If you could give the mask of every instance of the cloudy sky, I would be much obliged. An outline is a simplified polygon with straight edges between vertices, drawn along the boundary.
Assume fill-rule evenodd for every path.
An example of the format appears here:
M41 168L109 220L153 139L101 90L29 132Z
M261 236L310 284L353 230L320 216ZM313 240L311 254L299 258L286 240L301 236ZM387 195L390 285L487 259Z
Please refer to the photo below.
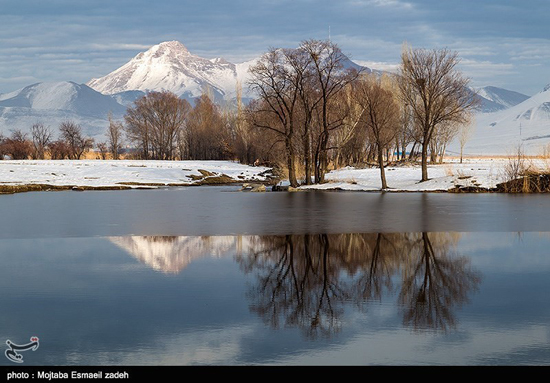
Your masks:
M0 93L6 93L37 82L66 80L84 83L95 77L101 77L118 68L137 54L162 41L179 40L193 53L206 58L223 57L232 62L242 62L256 57L271 47L294 47L304 40L330 38L353 60L376 68L391 69L398 65L401 48L405 41L412 47L433 49L448 48L458 52L461 59L460 69L471 79L473 86L493 85L531 95L540 91L550 80L550 1L546 0L307 0L212 0L158 0L154 2L139 0L0 0Z

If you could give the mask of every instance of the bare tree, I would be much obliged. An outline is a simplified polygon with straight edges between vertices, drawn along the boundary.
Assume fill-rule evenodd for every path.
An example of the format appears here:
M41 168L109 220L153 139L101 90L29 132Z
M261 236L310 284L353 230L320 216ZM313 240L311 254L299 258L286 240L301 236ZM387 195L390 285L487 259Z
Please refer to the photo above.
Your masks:
M3 140L3 150L2 150L5 154L9 154L12 159L19 160L24 159L28 159L31 154L32 150L32 145L27 138L27 134L22 132L20 129L13 129L9 137Z
M188 113L186 134L187 152L189 158L197 160L212 159L218 160L229 158L232 150L228 128L228 121L226 117L222 115L219 108L206 93L197 99L194 108Z
M295 79L294 83L298 97L298 107L296 110L298 124L297 125L301 130L299 133L302 143L302 155L305 177L305 184L308 185L312 183L312 172L314 164L312 153L312 147L314 138L313 129L315 110L321 100L321 98L315 88L316 77L309 53L301 47L302 46L297 49L284 49L282 50L286 63L292 70L292 75Z
M455 123L451 122L446 122L448 123L443 123L438 126L430 143L430 161L435 163L436 162L442 163L448 145L456 136L459 132L461 126Z
M460 155L460 163L464 162L463 161L463 152L465 145L472 135L474 126L472 120L472 123L462 125L462 126L459 133Z
M346 68L344 65L347 58L336 44L330 41L309 40L302 43L299 49L304 50L311 61L312 75L314 79L314 89L318 95L318 99L313 98L314 102L318 110L318 123L320 130L314 151L315 165L315 183L323 183L325 180L325 174L328 170L328 155L330 136L331 132L343 126L346 115L341 113L332 113L331 106L336 96L350 83L356 79L361 72L352 68Z
M292 186L297 186L296 169L303 162L306 184L311 183L312 170L316 184L324 182L329 162L328 153L331 148L331 134L343 125L347 110L337 99L340 93L357 75L357 71L345 67L346 58L337 45L329 41L308 40L295 49L279 49L273 48L254 66L250 69L251 79L249 84L259 97L258 103L253 104L254 113L249 114L251 125L275 133L277 138L271 145L283 144L289 180Z
M106 134L107 138L107 145L113 159L118 160L120 156L122 148L122 141L124 129L124 126L122 122L114 121L111 115L109 115L109 126Z
M34 150L32 156L35 159L44 159L47 148L51 141L52 133L50 128L41 123L36 123L32 125L31 130L32 142Z
M173 93L166 91L161 92L150 92L136 101L133 107L129 107L125 116L126 126L126 132L129 139L140 147L141 153L141 157L145 159L174 159L177 153L176 147L180 131L184 128L188 114L191 108L189 102L180 98Z
M249 114L251 124L256 127L274 132L284 144L289 181L291 186L297 187L298 183L296 175L296 135L298 123L297 118L299 88L297 84L297 76L293 76L293 70L288 65L282 50L274 48L262 56L258 63L249 69L251 77L249 85L258 95L260 99L258 103L253 104L255 108L248 109L254 112Z
M382 189L388 188L384 170L384 152L395 138L399 124L399 109L393 93L389 90L384 89L379 78L369 74L355 84L356 88L355 92L359 103L364 111L363 116L363 120L377 147L377 157L380 170Z
M469 79L465 78L456 68L459 61L458 54L445 49L439 50L412 49L405 47L402 53L402 59L400 71L401 80L400 85L405 103L410 106L417 126L420 130L422 150L422 176L421 181L428 181L427 165L428 159L428 148L438 126L444 123L462 124L467 122L471 113L477 106L479 102L468 87Z
M106 160L107 158L108 151L108 147L106 142L100 142L96 144L96 146L99 152L100 156L100 157L102 160Z
M50 150L50 158L54 160L62 160L68 158L70 158L70 149L65 141L61 140L52 141L49 146Z
M259 157L263 157L260 152L259 147L262 143L262 139L258 139L258 132L250 126L246 118L246 106L243 101L242 86L240 82L237 82L236 87L236 108L229 116L231 126L234 138L234 142L235 156L241 163L252 164L256 161L260 161Z
M365 107L358 102L356 91L356 84L352 83L344 89L341 95L339 104L344 104L346 111L344 121L342 127L335 132L333 139L335 146L334 165L337 169L345 163L350 164L359 160L357 152L364 152L367 145L368 138L364 136L364 124L361 123L365 112Z
M66 121L60 124L60 132L61 138L66 144L69 150L69 159L81 159L84 153L93 148L94 140L91 138L84 136L81 126L71 121Z

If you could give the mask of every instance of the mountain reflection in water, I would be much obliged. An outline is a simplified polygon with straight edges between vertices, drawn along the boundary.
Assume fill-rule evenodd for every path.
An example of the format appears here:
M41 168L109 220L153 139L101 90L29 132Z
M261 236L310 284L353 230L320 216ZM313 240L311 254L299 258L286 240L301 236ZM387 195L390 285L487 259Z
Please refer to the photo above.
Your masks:
M110 240L144 263L157 270L168 273L179 273L195 259L211 256L233 256L245 273L255 276L247 294L251 307L265 322L274 327L299 327L309 337L330 336L341 328L346 307L353 305L365 311L370 303L382 301L384 297L395 296L400 309L404 326L416 330L448 331L457 328L454 310L468 302L468 297L477 290L481 280L481 274L471 267L469 257L458 254L455 248L462 234L453 232L431 233L418 233L314 234L275 236L145 236L111 237Z

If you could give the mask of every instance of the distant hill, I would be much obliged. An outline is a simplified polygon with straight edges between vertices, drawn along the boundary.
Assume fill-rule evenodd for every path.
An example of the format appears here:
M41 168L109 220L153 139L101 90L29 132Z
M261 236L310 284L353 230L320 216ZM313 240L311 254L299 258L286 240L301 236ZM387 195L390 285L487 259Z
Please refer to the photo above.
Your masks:
M541 154L544 147L550 144L550 83L540 92L509 108L490 113L477 113L472 137L465 146L465 153L480 155L489 154L513 154L520 145L526 154L536 155ZM449 149L458 151L456 141Z
M490 86L475 89L482 102L481 108L481 112L485 113L498 111L507 109L520 103L529 98L529 96L513 91L501 88Z
M117 102L114 98L100 93L85 85L68 82L53 82L37 83L7 94L0 95L0 130L7 136L10 129L20 129L28 132L33 124L39 122L49 125L55 131L62 121L70 120L81 124L87 134L93 137L103 135L108 123L108 117L110 113L116 118L121 118L126 111L126 107Z

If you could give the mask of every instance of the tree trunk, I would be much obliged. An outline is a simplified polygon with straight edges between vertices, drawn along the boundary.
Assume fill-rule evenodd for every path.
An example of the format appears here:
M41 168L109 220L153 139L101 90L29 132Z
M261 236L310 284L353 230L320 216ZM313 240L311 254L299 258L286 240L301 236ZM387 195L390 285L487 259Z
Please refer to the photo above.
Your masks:
M409 160L413 160L415 151L416 149L417 142L416 141L414 142L409 155Z
M439 159L439 163L442 164L443 162L444 157L446 149L446 145L443 145L441 149L441 151Z
M399 161L401 157L402 153L400 153L400 145L399 140L396 136L395 143L396 157L396 161Z
M321 147L319 173L319 182L317 183L324 183L325 181L325 175L327 171L328 167L328 154L327 150L328 138L328 131L326 131L323 136L322 142L321 143Z
M315 151L314 160L314 183L317 184L319 183L320 175L320 169L319 160L320 162L319 155L319 151L317 150Z
M287 137L285 141L287 156L287 163L289 179L289 182L292 187L298 187L299 185L296 177L294 152L290 138Z
M310 146L309 129L306 129L304 140L304 146L305 168L305 183L306 185L310 185L312 184L311 177L311 150Z
M383 149L379 144L378 151L378 160L380 168L380 172L382 188L384 190L388 188L387 185L384 168Z
M424 144L423 142L422 147L421 165L422 171L422 175L421 182L424 182L428 180L428 172L427 168L428 154L428 146L425 142Z

